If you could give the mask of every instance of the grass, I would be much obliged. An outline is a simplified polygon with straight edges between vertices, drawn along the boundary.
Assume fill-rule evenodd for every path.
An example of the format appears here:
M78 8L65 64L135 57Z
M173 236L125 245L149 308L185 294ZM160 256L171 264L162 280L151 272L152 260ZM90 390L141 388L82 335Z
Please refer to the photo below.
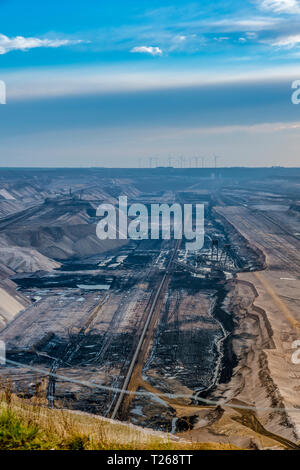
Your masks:
M0 434L1 450L13 450L22 449L35 450L41 448L38 435L39 430L37 425L32 425L28 423L24 423L9 409L2 407L0 417Z
M133 427L116 421L112 422L97 416L74 412L67 410L49 409L42 403L25 400L6 392L0 392L0 450L76 450L80 451L87 450L233 450L238 448L229 444L181 442L173 441L167 434L163 437L147 432L141 428Z

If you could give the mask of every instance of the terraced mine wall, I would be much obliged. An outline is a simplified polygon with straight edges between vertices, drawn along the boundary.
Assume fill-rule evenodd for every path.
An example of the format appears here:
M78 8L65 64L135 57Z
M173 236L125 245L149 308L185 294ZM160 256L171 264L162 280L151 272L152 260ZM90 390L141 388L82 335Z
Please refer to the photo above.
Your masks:
M234 259L239 272L256 271L260 271L266 269L266 258L264 253L258 248L248 242L248 240L243 237L228 220L212 208L211 215L214 220L215 226L224 231L228 240L232 244L233 248L230 253L233 258Z

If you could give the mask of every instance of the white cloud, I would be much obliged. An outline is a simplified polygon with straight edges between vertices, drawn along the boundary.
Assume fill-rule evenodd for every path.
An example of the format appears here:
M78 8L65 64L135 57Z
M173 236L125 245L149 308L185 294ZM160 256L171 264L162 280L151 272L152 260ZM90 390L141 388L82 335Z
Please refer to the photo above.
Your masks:
M271 30L281 21L277 18L273 17L267 17L263 17L233 18L226 19L222 19L217 21L206 21L205 26L211 28L217 28L223 32L234 32L249 31L249 30L253 32L265 30ZM198 24L202 26L202 22Z
M229 40L229 37L214 37L214 40L220 42L226 41Z
M258 0L259 5L261 9L265 10L269 10L273 11L277 13L292 13L290 14L300 13L300 7L299 0Z
M135 53L144 53L149 54L154 56L158 55L162 55L162 51L163 52L159 47L147 46L139 46L137 47L133 47L130 52Z
M178 129L178 133L185 134L219 134L224 133L224 134L241 132L254 133L271 133L283 131L299 131L300 127L300 122L284 122L264 123L252 124L229 125L211 126L205 127L205 126L196 128Z
M43 39L32 37L28 37L18 36L10 38L0 33L0 56L14 50L26 51L33 48L38 48L42 47L51 48L55 48L67 45L77 44L83 41L79 40L55 39Z
M281 47L292 48L296 46L300 43L300 34L296 34L298 35L292 35L280 38L271 43L273 47L274 46Z
M181 42L186 41L187 37L183 35L178 35L180 36L175 36L174 41L177 42Z
M183 52L192 53L199 50L203 46L206 41L205 38L194 33L194 34L185 35L179 34L181 35L176 35L170 39L168 46L167 43L165 48L169 53L174 51L179 52Z

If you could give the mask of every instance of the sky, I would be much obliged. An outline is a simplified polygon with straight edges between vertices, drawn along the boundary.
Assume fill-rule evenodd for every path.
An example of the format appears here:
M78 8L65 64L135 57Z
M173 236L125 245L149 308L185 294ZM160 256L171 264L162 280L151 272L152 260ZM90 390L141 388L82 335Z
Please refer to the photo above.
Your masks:
M205 156L205 166L212 166L217 153L219 166L300 166L300 106L292 103L292 82L300 79L300 0L230 0L200 1L116 0L109 2L100 0L82 1L54 0L50 2L11 0L0 0L0 80L6 84L6 105L0 104L0 166L73 167L97 166L114 167L149 166L149 159L155 157L160 165L178 165L181 157Z

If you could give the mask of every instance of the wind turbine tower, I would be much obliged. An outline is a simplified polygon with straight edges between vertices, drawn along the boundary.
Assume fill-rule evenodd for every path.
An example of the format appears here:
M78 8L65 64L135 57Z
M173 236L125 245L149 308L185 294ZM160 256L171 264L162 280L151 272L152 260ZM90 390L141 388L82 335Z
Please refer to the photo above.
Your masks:
M217 163L218 161L221 157L214 154L214 160L215 168L217 168Z

